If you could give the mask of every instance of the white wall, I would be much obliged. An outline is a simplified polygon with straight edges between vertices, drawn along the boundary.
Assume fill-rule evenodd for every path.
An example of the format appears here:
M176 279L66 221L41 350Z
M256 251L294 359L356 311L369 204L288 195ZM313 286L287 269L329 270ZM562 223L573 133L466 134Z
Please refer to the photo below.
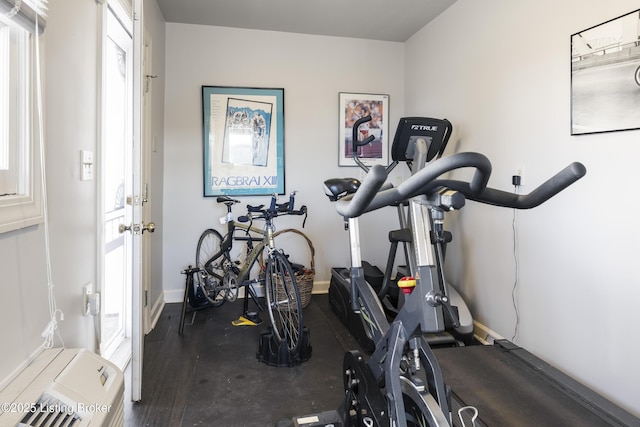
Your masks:
M42 40L44 82L44 105L46 164L53 287L58 307L64 314L64 321L58 324L65 346L95 349L93 318L81 316L82 286L89 282L97 283L97 242L96 238L97 216L97 198L96 181L80 181L80 150L89 150L97 153L98 64L100 28L99 2L87 0L53 1L49 6L47 27ZM0 382L39 350L43 341L41 334L49 320L43 226L33 226L14 232L0 234L0 341L3 349L0 353ZM154 48L159 49L157 71L162 76L164 64L164 22L155 1L149 0L145 5L149 17L148 28L154 38ZM154 107L154 117L161 116L151 127L162 143L162 110L164 105L163 87L156 93L158 105ZM156 272L156 292L151 294L158 298L161 294L161 274Z
M96 202L93 182L81 182L79 178L79 150L84 149L95 150L96 126L96 86L97 6L92 2L77 0L57 3L50 8L47 28L43 40L45 80L44 87L45 134L48 198L49 207L53 281L58 307L65 313L65 321L59 325L66 346L93 348L93 325L89 318L81 318L80 311L81 286L88 282L95 282L96 254L95 232ZM40 335L49 321L43 225L0 235L0 268L2 275L0 318L0 335L3 347L0 357L0 378L4 378L38 350L43 341ZM71 16L75 17L73 21L62 23Z
M640 378L640 345L635 337L640 320L640 272L635 268L640 227L634 216L640 205L633 188L638 182L638 130L586 136L570 136L570 35L639 8L636 0L609 2L568 0L561 2L546 0L521 2L460 0L406 43L405 82L405 113L448 117L458 129L449 151L481 151L492 160L494 170L490 185L511 192L511 175L525 165L525 193L574 160L585 163L588 176L540 208L517 213L519 280L516 294L520 315L519 330L515 342L640 416L638 397ZM511 210L469 204L451 221L454 243L448 252L449 279L467 296L476 319L509 339L514 335L516 321L512 299L515 275Z
M404 44L396 43L167 23L164 214L164 289L168 301L181 301L184 285L180 270L194 262L196 245L200 234L207 227L222 229L217 219L226 213L224 206L217 205L214 198L203 198L202 167L202 85L284 88L285 156L286 193L298 190L297 202L309 206L309 218L304 231L313 242L316 252L316 287L327 287L331 267L348 265L347 237L339 217L321 189L324 179L341 176L359 176L358 168L338 166L338 93L345 92L390 94L390 124L397 123L404 106L403 63ZM365 257L383 266L385 254L370 244L365 250ZM301 226L301 217L286 217L275 220L280 229ZM293 260L308 264L308 252L302 240L291 244L298 245L300 259L291 251ZM395 211L371 215L369 223L389 219L395 221ZM246 197L242 201L251 204L265 203L266 198ZM236 208L236 215L243 214L244 204ZM377 227L383 240L387 230Z

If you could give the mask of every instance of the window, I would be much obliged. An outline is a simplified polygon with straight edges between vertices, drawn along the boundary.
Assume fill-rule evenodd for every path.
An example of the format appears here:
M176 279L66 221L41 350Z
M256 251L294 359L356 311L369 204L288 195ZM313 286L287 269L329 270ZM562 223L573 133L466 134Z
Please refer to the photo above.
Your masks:
M28 32L19 27L0 23L0 197L20 195L27 194L28 183L20 172L25 172L24 160L29 157L26 149L28 137L25 125L28 121L28 116L25 107L27 103L27 87L25 79L28 69L25 52L28 52Z
M10 231L42 222L43 217L42 210L41 177L39 147L39 126L35 119L39 117L35 93L35 46L36 32L35 22L32 29L25 19L24 13L35 10L28 7L28 2L21 12L18 8L12 8L5 12L8 0L0 0L0 232Z

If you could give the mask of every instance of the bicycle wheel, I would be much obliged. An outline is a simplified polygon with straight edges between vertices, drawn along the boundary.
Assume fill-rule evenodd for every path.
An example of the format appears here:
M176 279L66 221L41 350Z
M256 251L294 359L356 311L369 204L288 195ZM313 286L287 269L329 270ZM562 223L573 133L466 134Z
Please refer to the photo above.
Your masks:
M634 74L634 78L636 83L639 85L640 85L640 65L636 70Z
M279 344L286 340L288 349L292 353L298 351L300 346L303 326L302 308L297 285L292 267L286 257L278 251L273 251L268 258L265 275L265 290L267 301L267 305L274 336Z
M423 427L428 426L432 427L441 426L449 426L448 420L435 399L428 391L419 391L413 383L407 378L400 376L401 388L407 427Z
M196 265L199 269L195 281L197 286L200 286L206 299L214 306L220 306L226 301L226 294L221 285L224 274L223 264L226 256L222 256L207 265L207 262L219 252L221 247L222 237L219 232L213 229L208 229L203 232L198 241L196 252Z

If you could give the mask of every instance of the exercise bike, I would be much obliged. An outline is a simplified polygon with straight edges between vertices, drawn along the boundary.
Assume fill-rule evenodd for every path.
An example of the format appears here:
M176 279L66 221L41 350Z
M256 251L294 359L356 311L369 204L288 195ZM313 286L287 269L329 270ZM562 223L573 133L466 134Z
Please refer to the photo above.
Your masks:
M409 211L410 204L407 199L394 204L397 210L400 228L389 232L390 248L384 273L366 261L362 261L365 278L376 292L387 315L390 320L394 318L404 303L404 294L397 285L398 278L414 276L416 271L415 252L429 250L434 251L439 287L442 292L451 302L450 306L455 316L450 315L446 311L445 321L446 327L442 333L426 333L427 342L432 346L454 346L471 344L473 340L473 319L465 302L456 289L447 283L444 270L444 261L446 246L452 239L451 233L443 229L445 212L461 208L464 203L464 198L449 192L432 194L432 199L423 222L429 233L428 242L414 242L412 238L410 216L417 213ZM426 164L442 156L452 132L452 125L448 120L428 118L412 117L400 119L392 145L391 155L393 162L385 168L388 174L400 161L406 163L413 175L424 168ZM360 315L351 310L350 293L350 272L348 268L332 268L329 290L329 300L331 309L348 329L367 353L373 352L375 345ZM354 161L367 173L369 169L357 156L358 151L357 147L368 144L373 136L358 142L359 128L371 120L370 115L357 120L353 126L353 145ZM404 250L405 265L395 266L396 254L400 244ZM420 137L427 143L426 149L421 155L414 145ZM355 185L345 190L349 194L359 182L352 180ZM430 245L428 249L415 244Z
M517 209L530 209L543 203L585 175L586 169L581 163L573 163L527 195L515 194L487 187L491 171L491 163L484 155L477 153L458 153L431 162L395 188L385 183L389 172L379 164L371 167L361 185L355 185L351 179L333 179L325 181L325 191L329 198L336 201L337 212L344 218L349 234L351 262L350 275L351 309L362 317L375 344L375 349L368 359L356 349L345 354L343 366L344 399L339 409L293 418L290 424L297 427L398 426L450 426L452 422L450 396L437 360L422 332L440 333L445 329L444 313L454 316L448 297L440 290L435 255L432 250L416 251L415 278L403 284L408 290L404 305L390 323L376 293L365 280L361 257L358 217L364 214L409 199L412 240L417 248L430 248L430 238L425 223L430 205L451 196L451 206L459 206L467 199L486 204ZM444 174L462 168L473 168L472 180L464 181L439 178ZM421 157L427 152L427 142L424 137L417 137L414 146Z

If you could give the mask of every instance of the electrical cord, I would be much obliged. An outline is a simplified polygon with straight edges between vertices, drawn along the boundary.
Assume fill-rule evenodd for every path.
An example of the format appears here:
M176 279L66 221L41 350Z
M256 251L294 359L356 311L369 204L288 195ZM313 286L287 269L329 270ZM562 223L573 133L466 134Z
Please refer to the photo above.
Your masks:
M47 200L45 158L43 120L41 73L40 60L40 48L38 26L38 18L41 13L41 1L36 7L34 39L35 37L35 65L36 93L38 132L40 155L41 178L43 211L46 267L48 296L48 302L50 319L41 336L45 339L43 346L45 348L52 348L54 344L54 338L56 333L61 343L64 348L64 342L58 328L57 319L64 320L64 313L57 308L54 292L54 287L52 277L49 232L49 224Z
M517 246L517 209L513 209L512 229L513 231L513 253L515 269L515 275L514 282L512 290L512 300L516 318L516 321L514 329L514 333L512 337L511 341L515 341L519 331L519 326L520 318L518 306L517 301L517 289L519 282L519 264ZM517 193L519 186L515 184L514 189L514 193Z

